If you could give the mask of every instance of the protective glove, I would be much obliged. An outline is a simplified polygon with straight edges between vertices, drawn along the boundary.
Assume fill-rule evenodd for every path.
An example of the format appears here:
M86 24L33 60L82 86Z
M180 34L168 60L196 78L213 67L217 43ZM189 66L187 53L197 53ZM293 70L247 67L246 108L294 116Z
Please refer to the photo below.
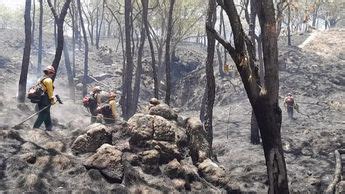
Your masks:
M57 101L55 97L51 98L50 101L51 105L54 105Z

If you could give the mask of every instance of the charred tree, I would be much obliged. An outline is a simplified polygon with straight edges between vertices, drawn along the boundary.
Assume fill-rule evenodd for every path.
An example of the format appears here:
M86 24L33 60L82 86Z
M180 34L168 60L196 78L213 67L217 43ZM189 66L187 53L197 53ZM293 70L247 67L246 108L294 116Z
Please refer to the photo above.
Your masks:
M25 102L26 92L27 79L28 69L30 61L31 43L31 19L30 15L31 9L31 0L26 0L25 9L24 19L25 33L25 43L22 61L22 65L21 70L19 83L17 100L19 101L17 102L23 103Z
M235 64L240 75L249 100L256 116L260 130L263 146L269 182L269 193L289 193L286 166L282 147L281 134L282 113L278 103L279 84L278 67L278 49L277 42L278 34L274 8L274 4L272 0L263 0L258 3L258 16L262 34L262 42L265 70L264 83L260 85L260 79L258 73L258 69L253 65L251 52L252 48L251 42L244 32L235 4L233 0L225 1L218 0L218 2L227 13L233 33L234 46L219 36L219 34L210 26L207 28L223 46L227 49Z
M35 23L36 9L36 5L35 1L37 0L33 0L32 2L33 6L32 23L32 35L31 33L32 37L31 40L31 44L34 48L35 34Z
M210 31L207 31L207 47L206 70L206 96L204 124L206 132L207 132L208 141L210 148L211 152L212 151L213 139L213 108L215 97L215 81L213 65L214 58L215 44L215 38ZM206 26L210 26L210 27L214 28L216 20L216 1L214 0L209 0L208 4L208 8L206 22Z
M75 101L75 94L73 74L72 70L71 65L69 54L67 41L65 39L64 42L63 48L65 64L68 80L68 85L70 94L70 98L74 101Z
M102 8L101 19L98 25L99 18L97 16L97 24L98 28L96 30L96 48L99 49L99 45L101 33L102 28L103 24L104 16L105 5L105 1L103 0L102 4Z
M168 15L168 20L167 33L166 40L165 57L166 83L166 88L165 103L169 105L170 104L171 86L171 72L170 68L171 64L170 45L173 27L173 23L172 19L173 15L173 11L175 0L170 0L170 3Z
M39 40L38 49L38 57L37 74L38 76L41 72L42 66L42 58L43 42L43 10L44 12L43 4L43 0L39 0L40 7L39 24L39 35L38 42Z
M153 44L150 32L148 21L148 16L147 18L148 12L148 6L149 0L142 0L143 12L143 21L150 48L151 54L151 60L152 74L154 82L154 94L155 98L159 99L158 92L159 87L158 85L157 70L156 66L155 53Z
M84 45L85 49L84 56L84 68L83 79L82 84L83 82L83 87L82 92L84 97L87 93L87 88L88 70L88 57L89 47L87 38L87 34L84 23L82 13L81 5L80 0L77 0L78 14L79 12L80 24L81 26L84 39Z
M56 22L57 30L57 45L54 59L52 63L52 65L57 73L59 65L61 58L63 49L64 39L63 29L64 21L66 15L69 8L69 6L71 2L71 0L66 0L62 8L60 15L57 15L56 11L51 2L51 0L47 0L49 6L52 12L54 17L54 21ZM55 79L56 75L56 73L53 78L53 80Z
M252 45L252 49L253 57L254 59L252 61L253 63L256 57L256 35L255 28L257 12L257 1L255 0L250 0L250 9L249 26L249 35ZM255 114L253 110L252 109L251 118L251 133L250 142L255 145L260 144L259 128L257 122ZM258 44L258 47L262 46Z
M132 55L131 40L131 36L132 28L131 23L132 1L130 0L125 0L125 40L126 62L126 67L123 72L124 72L124 78L122 83L123 93L122 98L123 98L122 102L123 102L122 106L123 116L125 120L129 120L131 111L132 103L132 92L133 60Z

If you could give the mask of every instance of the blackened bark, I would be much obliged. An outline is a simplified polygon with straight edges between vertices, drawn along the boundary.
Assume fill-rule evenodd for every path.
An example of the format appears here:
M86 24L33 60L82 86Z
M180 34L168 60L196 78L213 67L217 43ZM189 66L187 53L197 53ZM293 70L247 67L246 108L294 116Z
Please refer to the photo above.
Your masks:
M37 1L35 0L33 2L32 0L33 7L32 22L32 32L31 45L34 46L35 36L35 21L36 9L36 5L35 1Z
M287 30L288 36L287 34L288 38L287 36L288 40L288 46L291 46L291 5L288 5L288 17Z
M251 131L250 142L255 145L260 144L260 140L259 129L258 125L254 111L252 111L251 116Z
M82 29L84 40L84 45L85 49L84 56L84 66L83 83L83 87L82 92L84 97L87 93L87 88L88 70L88 53L89 47L87 38L87 34L84 23L82 13L81 5L80 0L77 0L77 4L80 21L80 24Z
M124 73L123 88L124 98L123 103L124 101L123 108L123 116L125 120L127 120L131 117L130 112L132 104L132 86L133 66L133 62L131 46L131 34L132 28L131 23L131 19L132 1L130 0L125 0L125 41L126 61L126 67Z
M247 47L250 46L244 33L236 7L233 0L225 1L218 0L219 3L227 13L232 29L234 37L235 47L220 37L219 35L212 27L208 26L207 30L211 32L220 43L226 48L233 59L239 72L250 102L255 113L260 130L266 162L268 178L269 178L269 193L289 193L285 161L282 146L280 129L282 117L281 110L278 103L279 83L278 68L278 49L277 42L278 34L273 1L271 0L263 0L258 3L258 12L262 35L262 41L265 71L264 82L261 86L257 70L252 66L251 57L251 49Z
M75 75L76 68L75 63L75 58L76 40L76 33L78 29L77 30L77 25L78 21L76 16L77 12L76 10L75 3L76 2L72 1L72 5L70 11L72 19L71 21L72 23L72 73L74 79Z
M30 15L31 7L31 0L26 0L25 9L24 19L25 33L25 43L22 61L22 65L21 70L19 83L17 100L19 101L17 102L23 103L25 102L26 92L27 79L28 69L30 61L31 43L31 19Z
M170 67L171 63L170 46L171 39L173 27L173 23L172 19L173 15L173 11L175 0L170 0L170 5L168 15L168 21L167 32L166 41L165 56L166 82L166 88L165 103L169 105L170 104L171 86L171 72Z
M67 41L65 39L64 41L63 50L64 54L65 64L68 80L68 85L70 94L70 98L74 101L75 101L75 94L74 85L73 74L72 70L71 65L69 54Z
M145 41L146 36L145 35L145 29L143 25L142 25L141 29L140 38L140 44L138 50L137 68L136 69L135 81L133 93L133 109L131 115L135 114L135 113L137 110L137 106L139 98L140 91L140 87L142 70L142 58ZM144 15L143 16L144 18Z
M220 77L224 77L225 76L224 69L224 67L223 69L225 63L227 62L225 60L223 64L221 53L219 48L219 44L217 44L217 49L218 63L218 67L220 75ZM223 29L222 28L224 24L223 9L221 9L220 14L219 28L219 32L221 33ZM224 33L223 35L225 35L225 30Z
M99 44L100 40L101 32L103 24L104 17L105 3L103 0L102 5L102 10L100 23L97 30L96 39L96 46L97 50L99 48ZM98 18L97 16L97 20L98 22Z
M40 75L42 67L42 58L43 42L43 10L44 12L43 4L43 0L39 0L40 5L40 9L39 24L39 36L38 53L38 62L37 71L37 75Z
M147 13L148 15L148 6L149 0L142 0L143 12L143 20L149 44L151 53L151 60L152 74L154 82L154 97L158 99L159 99L158 92L158 80L157 75L156 64L154 48L152 40L150 33L149 27Z
M250 10L249 29L249 34L252 44L252 57L255 58L256 58L256 37L255 28L257 12L257 0L250 0ZM250 142L255 145L260 143L259 129L255 115L254 111L252 111L251 120L251 135ZM254 62L254 60L250 60L253 62ZM255 65L253 64L252 64L253 66ZM262 45L257 45L260 46Z
M276 28L276 24L274 6L272 0L263 0L260 5L259 18L262 34L262 42L265 70L265 81L264 86L266 94L261 93L260 97L256 103L252 103L258 107L254 109L257 118L262 138L262 139L266 162L268 176L269 178L269 193L289 193L286 166L281 139L281 133L282 113L278 103L279 87L279 77L278 54L278 47L277 43L278 35Z
M55 9L52 5L51 0L47 0L49 6L53 14L57 27L57 45L54 59L52 63L52 65L57 73L59 65L61 59L63 48L63 43L64 39L63 30L64 20L70 5L71 1L72 0L66 0L62 8L60 15L58 16ZM55 79L56 75L56 73L53 78L53 80Z
M206 111L204 123L205 129L207 133L208 141L210 147L209 147L212 153L213 137L213 108L215 97L215 81L213 65L214 58L215 44L215 38L216 37L212 36L211 32L207 31L207 47L206 70L206 96L205 111ZM206 22L206 26L211 26L213 29L216 21L216 1L214 0L209 0L208 4L208 8Z

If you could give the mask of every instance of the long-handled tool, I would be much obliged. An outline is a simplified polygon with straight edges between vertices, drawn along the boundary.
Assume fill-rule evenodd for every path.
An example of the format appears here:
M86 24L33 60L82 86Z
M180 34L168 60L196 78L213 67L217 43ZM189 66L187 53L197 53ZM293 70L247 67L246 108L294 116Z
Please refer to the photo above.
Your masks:
M12 127L12 128L17 129L21 126L19 125L21 125L32 118L33 117L37 115L52 105L48 105L46 106L42 109L38 111L31 115L20 123ZM60 95L55 95L57 102L59 102L59 104L63 104L60 97L58 96Z

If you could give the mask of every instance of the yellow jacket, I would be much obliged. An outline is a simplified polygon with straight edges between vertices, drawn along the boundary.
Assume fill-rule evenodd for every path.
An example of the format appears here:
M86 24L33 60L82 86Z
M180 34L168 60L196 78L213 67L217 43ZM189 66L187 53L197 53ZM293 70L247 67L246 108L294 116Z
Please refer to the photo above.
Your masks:
M48 77L44 77L43 79L45 79L41 82L43 83L43 87L42 87L44 91L45 92L46 92L50 101L53 101L54 99L54 93L53 95L54 90L53 81L52 79Z
M112 115L115 120L116 116L116 101L113 99L112 98L109 102L110 108L111 106L112 114Z

